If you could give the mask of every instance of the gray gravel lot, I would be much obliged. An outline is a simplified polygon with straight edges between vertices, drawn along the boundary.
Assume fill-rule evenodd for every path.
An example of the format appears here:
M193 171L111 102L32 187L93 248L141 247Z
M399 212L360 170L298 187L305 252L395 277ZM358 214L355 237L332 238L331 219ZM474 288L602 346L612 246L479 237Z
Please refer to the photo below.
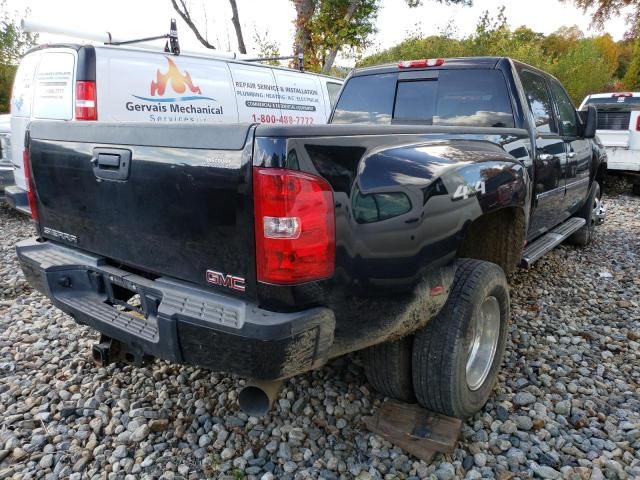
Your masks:
M384 399L367 384L357 354L334 361L322 369L288 381L270 415L260 420L240 413L236 400L242 379L158 361L148 367L114 366L99 368L92 363L90 349L98 335L75 323L27 285L16 262L13 245L34 232L28 219L0 206L0 480L7 478L224 478L235 479L374 478L501 479L518 478L617 479L640 477L640 197L615 195L608 198L609 216L594 244L583 250L565 245L539 262L530 272L520 271L512 277L513 318L505 362L494 396L481 412L465 424L460 445L452 456L439 455L431 465L417 461L363 428L362 418L376 410Z

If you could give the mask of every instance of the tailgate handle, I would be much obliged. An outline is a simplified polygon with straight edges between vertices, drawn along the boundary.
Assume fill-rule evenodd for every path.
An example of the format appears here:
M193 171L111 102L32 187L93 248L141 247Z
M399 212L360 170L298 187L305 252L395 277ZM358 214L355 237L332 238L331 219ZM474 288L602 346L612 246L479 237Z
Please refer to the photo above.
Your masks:
M129 176L131 160L131 151L124 149L102 148L94 148L93 155L91 162L93 166L93 171L97 178L105 180L126 181Z
M97 164L99 168L104 168L109 169L120 168L120 155L115 155L102 153L97 156Z

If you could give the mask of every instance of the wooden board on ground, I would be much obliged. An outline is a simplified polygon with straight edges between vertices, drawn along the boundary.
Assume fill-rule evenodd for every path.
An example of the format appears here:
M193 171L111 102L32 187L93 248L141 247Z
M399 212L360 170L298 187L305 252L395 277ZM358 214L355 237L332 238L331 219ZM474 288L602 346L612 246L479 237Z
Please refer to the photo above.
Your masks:
M462 425L461 420L425 410L417 405L403 403L388 399L373 417L365 417L364 421L367 428L397 446L420 459L429 462L436 453L452 453L458 440Z

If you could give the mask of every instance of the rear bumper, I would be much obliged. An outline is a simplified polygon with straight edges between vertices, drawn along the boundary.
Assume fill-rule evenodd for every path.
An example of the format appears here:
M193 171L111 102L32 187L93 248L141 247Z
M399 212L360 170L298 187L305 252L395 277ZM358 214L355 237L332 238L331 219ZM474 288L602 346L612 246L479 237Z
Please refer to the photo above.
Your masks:
M329 349L333 342L335 323L333 312L325 308L316 308L294 313L276 313L264 310L250 303L182 282L162 277L152 280L106 265L103 258L48 242L41 242L31 239L17 244L17 254L28 281L51 299L54 305L71 316L79 323L87 325L124 344L134 358L150 355L177 363L185 363L262 380L286 378L317 367L326 362ZM128 313L113 306L118 291L123 289L139 293L143 314Z
M30 216L31 212L29 207L28 202L27 192L20 188L15 185L12 185L5 187L4 192L7 203L14 208L23 213ZM13 183L13 179L12 177L11 183Z

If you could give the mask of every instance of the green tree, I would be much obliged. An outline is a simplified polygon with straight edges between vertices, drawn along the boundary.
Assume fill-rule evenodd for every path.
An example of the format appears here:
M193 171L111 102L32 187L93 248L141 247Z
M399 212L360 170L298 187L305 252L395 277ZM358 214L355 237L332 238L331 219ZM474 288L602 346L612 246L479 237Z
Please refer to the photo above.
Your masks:
M260 58L275 58L280 57L280 53L278 45L275 41L269 39L269 32L267 29L264 34L265 35L261 35L257 29L254 32L254 40L258 46L259 54ZM281 63L277 60L269 60L263 63L276 66Z
M312 71L321 71L327 74L331 69L336 57L342 51L346 50L358 52L369 45L371 35L375 32L375 23L380 5L380 0L291 0L295 6L296 10L294 49L303 51L305 68ZM469 5L471 0L433 0L439 3ZM404 0L411 8L422 5L422 0Z
M623 81L624 89L632 91L640 91L640 37L634 43L633 51L633 55L632 59L624 76Z
M421 58L489 55L511 57L552 73L564 84L576 104L583 99L585 95L622 87L617 80L622 77L620 64L624 59L630 67L625 69L625 89L640 89L640 43L636 42L634 55L629 48L630 42L614 42L609 35L603 35L593 38L585 38L583 33L576 27L564 27L546 37L526 27L511 29L504 14L504 9L499 9L495 16L485 11L479 19L474 33L462 39L455 39L442 35L423 38L414 36L391 48L362 59L358 65L369 65Z
M17 18L19 13L9 11L7 7L6 0L1 0L0 5L0 112L7 112L9 108L12 84L16 69L20 59L26 50L35 44L37 36L33 34L22 32Z
M584 39L574 48L569 50L551 66L550 73L554 74L563 84L576 104L580 103L587 94L605 91L612 81L612 74L607 63L603 61L594 39Z
M568 51L577 47L579 43L584 37L583 33L576 25L568 27L566 26L561 27L556 31L547 36L543 39L541 44L545 54L554 58L554 59L565 55Z

